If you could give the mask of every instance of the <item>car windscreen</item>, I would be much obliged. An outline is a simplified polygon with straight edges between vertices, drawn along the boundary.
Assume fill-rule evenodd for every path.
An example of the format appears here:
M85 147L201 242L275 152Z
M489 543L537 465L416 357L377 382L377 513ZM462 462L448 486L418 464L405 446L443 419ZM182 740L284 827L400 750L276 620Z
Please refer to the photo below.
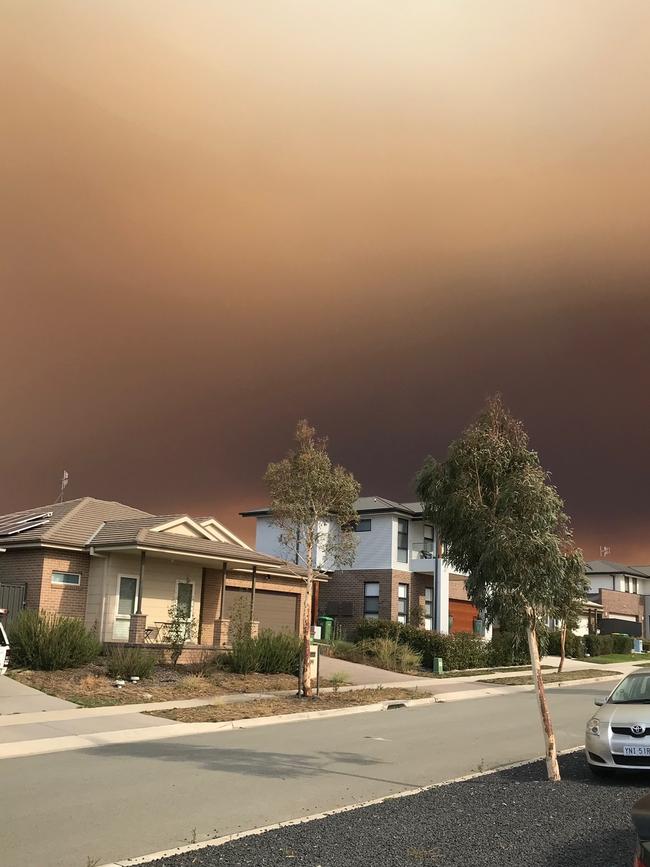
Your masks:
M650 703L650 673L646 674L635 674L624 679L616 688L611 696L610 701L615 704L628 703Z

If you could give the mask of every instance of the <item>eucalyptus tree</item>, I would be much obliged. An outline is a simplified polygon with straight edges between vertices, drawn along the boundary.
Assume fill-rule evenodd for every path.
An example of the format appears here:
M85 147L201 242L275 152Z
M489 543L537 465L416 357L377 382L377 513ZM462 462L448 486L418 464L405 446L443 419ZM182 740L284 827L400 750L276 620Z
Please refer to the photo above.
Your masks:
M360 486L351 473L342 467L333 465L327 450L327 439L318 437L314 428L304 419L296 424L295 445L281 461L269 464L264 477L270 497L270 519L280 530L280 542L293 551L306 568L306 589L301 631L303 646L299 694L312 696L311 675L311 614L314 576L317 566L335 568L353 563L356 549L355 524L359 521L354 504L360 493ZM315 563L318 554L321 558L319 564Z
M439 462L429 456L418 476L417 486L426 517L435 524L445 545L446 557L454 568L467 574L467 591L470 599L485 615L487 623L498 622L500 617L525 629L546 745L546 760L549 779L560 780L555 738L545 693L538 644L538 624L550 614L563 596L579 597L583 583L584 570L581 552L576 549L563 502L542 466L537 453L530 448L528 436L522 424L510 414L499 395L490 399L480 415L449 448L446 459Z

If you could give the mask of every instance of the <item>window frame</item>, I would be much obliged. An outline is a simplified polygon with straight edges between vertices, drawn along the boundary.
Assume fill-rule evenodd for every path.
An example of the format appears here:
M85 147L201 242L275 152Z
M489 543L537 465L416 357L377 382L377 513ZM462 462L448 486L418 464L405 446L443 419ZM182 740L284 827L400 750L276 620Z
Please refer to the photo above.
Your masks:
M139 594L140 582L139 575L124 573L118 573L117 580L117 587L115 609L115 620L128 620L132 615L136 613ZM120 593L121 581L124 578L135 580L136 584L136 590L134 600L133 611L129 614L121 614L119 611Z
M380 593L380 583L375 581L364 581L363 586L363 618L371 620L379 619ZM369 599L376 600L377 604L377 608L376 612L372 611L367 611L366 604ZM377 593L372 595L367 593L367 587L372 586L377 588Z
M187 580L183 579L177 579L176 583L175 604L178 605L178 593L180 585L190 585L192 588L192 593L189 617L183 618L187 623L194 617L195 598L196 594L195 581L192 579Z
M401 581L398 585L398 589L397 622L403 625L408 625L410 590L410 585ZM405 591L403 596L400 591L403 589Z
M53 570L51 573L51 585L58 587L68 587L81 588L81 573L69 572L65 572L61 570ZM54 580L54 575L68 576L72 576L77 579L75 582L59 581Z
M360 533L371 532L372 530L372 518L360 518L356 525L354 527L354 532Z
M401 518L397 517L397 562L402 563L408 563L409 557L409 520L406 518ZM406 536L406 541L404 546L400 546L400 537ZM400 529L401 525L406 525L406 530L405 532Z
M424 590L424 620L425 628L433 632L434 620L434 588L431 586L426 586ZM429 627L426 626L427 621L431 622Z

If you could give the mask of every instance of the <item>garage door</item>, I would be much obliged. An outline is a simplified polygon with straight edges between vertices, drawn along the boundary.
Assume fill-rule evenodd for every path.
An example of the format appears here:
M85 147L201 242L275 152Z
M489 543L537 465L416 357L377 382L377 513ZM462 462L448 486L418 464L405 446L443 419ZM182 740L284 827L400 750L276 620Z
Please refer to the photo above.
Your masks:
M479 616L478 610L469 602L457 600L449 600L449 613L453 620L451 632L456 633L462 632L469 633L473 633L473 620Z
M255 619L259 621L259 629L270 629L277 632L288 631L294 633L298 631L297 626L299 595L272 591L257 590L255 597ZM250 605L250 590L234 588L226 588L224 617L229 618L236 600L245 599L246 605Z

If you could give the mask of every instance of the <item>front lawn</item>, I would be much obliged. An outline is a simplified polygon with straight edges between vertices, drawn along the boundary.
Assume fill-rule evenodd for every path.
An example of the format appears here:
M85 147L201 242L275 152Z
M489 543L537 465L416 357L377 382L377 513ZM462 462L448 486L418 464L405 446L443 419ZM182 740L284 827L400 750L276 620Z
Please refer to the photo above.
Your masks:
M633 654L613 654L602 655L591 657L586 657L584 661L597 664L618 664L626 662L650 662L650 654L641 653Z
M181 722L219 722L305 712L315 712L376 703L386 701L429 698L430 694L419 692L415 689L393 688L352 690L342 693L335 693L324 694L312 700L290 696L283 696L234 704L208 705L186 708L176 708L145 712L151 715Z
M234 693L264 692L297 689L297 677L284 674L254 674L240 675L210 667L201 674L197 674L192 666L179 666L175 669L169 666L160 665L155 668L152 677L133 683L127 682L120 689L114 685L115 679L107 675L105 665L100 661L78 668L53 671L10 670L7 675L20 682L54 696L88 707L142 703L217 696Z
M554 671L543 674L543 680L545 684L549 684L562 682L597 678L622 676L622 672L612 671L603 672L591 669L578 669L578 670L558 672ZM522 685L528 685L533 683L532 673L520 676L502 677L481 680L482 683L511 686Z

